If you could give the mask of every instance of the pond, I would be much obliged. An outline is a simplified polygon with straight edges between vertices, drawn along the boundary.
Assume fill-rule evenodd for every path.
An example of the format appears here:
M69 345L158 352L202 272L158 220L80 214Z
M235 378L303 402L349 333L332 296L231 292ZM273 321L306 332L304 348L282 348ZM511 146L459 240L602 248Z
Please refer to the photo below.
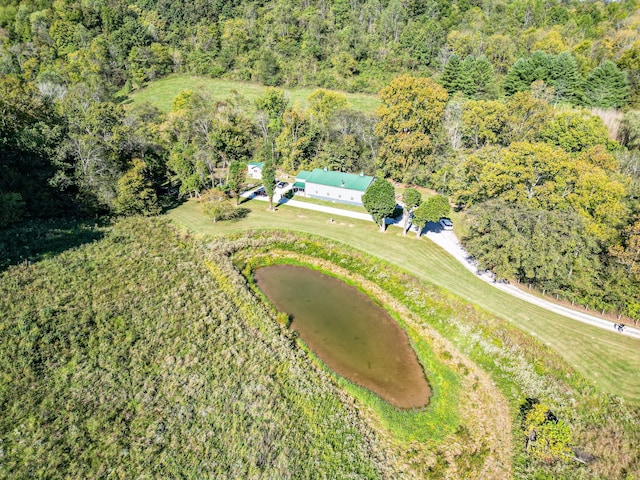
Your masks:
M287 313L292 320L291 325L314 353L332 370L353 382L374 392L391 404L400 408L416 408L425 406L429 401L430 389L421 367L405 333L388 313L356 288L348 285L342 281L308 268L289 265L275 265L257 269L254 274L257 285L279 311Z

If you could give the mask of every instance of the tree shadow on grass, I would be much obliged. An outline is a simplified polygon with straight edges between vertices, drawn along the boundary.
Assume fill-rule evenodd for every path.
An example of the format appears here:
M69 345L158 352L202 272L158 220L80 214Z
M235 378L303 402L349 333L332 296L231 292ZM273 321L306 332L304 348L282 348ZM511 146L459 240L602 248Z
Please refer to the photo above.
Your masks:
M13 265L26 262L31 263L55 256L69 249L98 240L103 237L111 222L107 219L86 219L67 218L63 219L37 219L0 229L0 273Z

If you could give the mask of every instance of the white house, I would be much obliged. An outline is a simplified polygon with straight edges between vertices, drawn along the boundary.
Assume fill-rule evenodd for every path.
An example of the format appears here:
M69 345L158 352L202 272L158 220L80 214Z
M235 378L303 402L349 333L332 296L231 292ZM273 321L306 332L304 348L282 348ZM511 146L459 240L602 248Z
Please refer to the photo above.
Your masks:
M293 186L296 193L307 197L349 204L362 205L362 197L369 185L374 181L374 177L361 174L354 174L331 171L320 169L314 169L312 172L302 171L296 176L296 181Z
M262 177L262 171L264 164L264 162L249 162L247 166L248 171L247 172L249 178L256 179L261 179Z

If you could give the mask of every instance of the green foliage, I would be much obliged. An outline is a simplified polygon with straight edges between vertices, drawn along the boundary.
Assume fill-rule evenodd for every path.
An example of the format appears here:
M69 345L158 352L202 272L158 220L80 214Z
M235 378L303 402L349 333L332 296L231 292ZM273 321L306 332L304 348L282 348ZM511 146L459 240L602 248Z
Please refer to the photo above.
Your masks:
M408 228L408 223L413 212L422 202L422 197L420 192L414 188L407 188L403 193L402 198L403 202L404 218L403 232L405 235Z
M537 51L531 57L521 58L516 61L509 70L503 81L503 89L507 95L512 95L529 89L532 83L537 80L546 80L550 77L549 72L551 64L551 58L543 52Z
M210 217L213 221L213 223L220 221L229 220L240 217L244 214L243 210L236 207L227 197L225 193L219 190L210 190L203 194L200 200L204 214Z
M479 269L491 269L498 279L507 279L536 284L541 288L553 292L573 291L577 295L587 296L594 292L596 282L595 277L599 264L597 245L594 238L586 230L585 222L574 213L542 210L525 206L512 205L499 201L491 201L479 205L469 210L469 230L464 239L467 250L478 262Z
M440 218L448 215L450 211L450 207L448 199L444 196L440 195L435 195L420 204L414 211L413 223L418 226L417 235L415 236L419 237L422 230L428 222L437 222Z
M419 169L424 168L429 171L434 169L429 164L429 156L432 151L432 137L443 116L447 97L447 91L428 78L417 78L405 74L395 79L379 93L382 103L377 112L378 122L374 130L381 140L379 158L384 169L393 179L407 181L416 176Z
M116 212L123 215L134 215L138 214L147 215L154 215L159 213L160 209L156 192L152 183L148 166L145 162L139 159L134 159L132 167L118 180L114 207Z
M393 185L384 179L376 178L372 184L367 189L362 197L363 206L373 217L375 221L380 227L381 232L385 230L386 223L386 218L392 215L395 209L396 204L395 197L395 191Z
M232 161L229 167L227 186L232 195L236 197L236 204L238 204L241 191L243 185L246 180L247 166L244 162L239 161L235 160L237 161Z
M585 81L585 96L588 100L590 105L598 107L609 108L619 108L625 105L627 97L629 93L629 88L626 74L617 67L616 64L610 61L605 61L588 75Z
M454 54L449 59L444 68L440 81L449 94L452 95L457 92L462 92L467 98L482 99L491 99L496 97L498 87L494 78L494 71L493 66L486 57L478 57L468 56L461 63L458 56Z
M440 78L440 82L447 92L451 95L460 90L459 85L459 78L461 77L462 67L460 57L454 53L448 60L444 67L443 73Z
M266 49L262 51L262 52L256 64L257 75L262 84L269 86L276 86L282 84L281 71L277 57L270 50Z
M275 166L271 160L267 159L264 163L262 171L262 181L269 200L270 205L269 209L273 210L273 198L275 191L276 179L275 174L276 176Z
M600 117L590 115L585 112L574 111L576 112L565 112L557 114L552 120L544 125L539 134L539 139L547 143L558 146L567 152L579 152L600 145L613 147L614 143L609 140L609 134L605 125Z
M343 94L321 89L313 91L307 98L307 101L309 105L309 113L320 123L327 126L335 112L346 107L347 103L346 97Z
M507 121L509 114L507 107L502 102L481 100L475 101L471 100L462 105L462 114L461 119L464 126L464 135L475 148L479 148L487 144L493 144L498 142L504 136L507 125Z
M525 418L526 432L530 439L535 437L535 440L531 440L528 446L533 455L537 458L545 462L551 463L559 460L566 461L572 458L572 451L570 447L572 440L571 431L568 425L561 420L554 418L548 406L543 404L535 404Z
M23 218L25 202L20 194L15 192L11 193L0 193L0 229L10 224L18 221Z

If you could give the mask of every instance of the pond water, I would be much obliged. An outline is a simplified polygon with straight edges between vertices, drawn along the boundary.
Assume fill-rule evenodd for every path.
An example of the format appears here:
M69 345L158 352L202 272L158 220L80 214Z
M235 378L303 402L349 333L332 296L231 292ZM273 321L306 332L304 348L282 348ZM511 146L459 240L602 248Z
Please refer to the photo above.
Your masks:
M319 358L334 371L355 383L374 392L391 404L400 408L415 408L424 406L428 403L430 390L421 367L405 333L385 310L376 305L367 295L339 280L308 268L289 265L275 265L257 269L253 274L258 286L279 311L289 314L292 319L292 327Z

